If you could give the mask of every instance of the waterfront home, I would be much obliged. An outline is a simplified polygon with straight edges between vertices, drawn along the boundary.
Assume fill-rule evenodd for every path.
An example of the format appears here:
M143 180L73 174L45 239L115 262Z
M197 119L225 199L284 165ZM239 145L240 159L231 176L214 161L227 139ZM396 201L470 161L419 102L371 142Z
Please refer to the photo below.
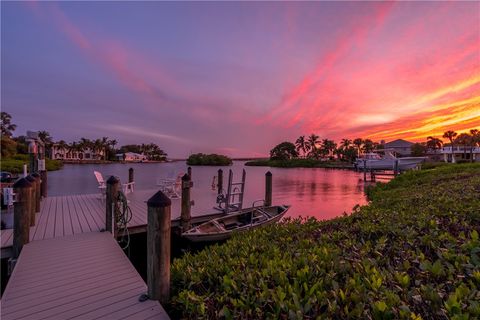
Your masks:
M124 153L116 154L116 156L117 160L121 161L132 162L138 162L147 161L148 159L146 155L132 152L128 152Z
M384 148L394 152L398 156L411 156L411 147L414 143L402 139L398 139L393 141L385 143L383 140L381 144L383 144Z
M56 144L51 147L51 153L52 159L57 160L70 160L75 161L79 160L84 161L93 161L102 160L104 157L104 149L99 150L95 150L88 148L77 150L66 147Z
M453 147L449 144L445 144L440 152L443 154L443 160L446 162L452 162L454 163L460 161L458 160L463 160L470 161L471 159L475 162L480 162L480 147L476 146L458 146L454 145Z

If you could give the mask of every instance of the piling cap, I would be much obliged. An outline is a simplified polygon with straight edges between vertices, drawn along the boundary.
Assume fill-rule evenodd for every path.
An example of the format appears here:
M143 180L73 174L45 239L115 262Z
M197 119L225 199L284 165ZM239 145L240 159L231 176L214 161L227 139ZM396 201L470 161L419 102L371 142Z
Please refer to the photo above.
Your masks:
M32 186L31 182L30 182L25 178L21 178L16 181L13 186L14 189L21 188L31 188Z
M269 170L266 174L266 176L272 176L272 174Z
M119 183L120 181L117 177L113 176L110 176L106 182L108 184L113 184L111 185Z
M186 181L190 180L190 176L188 174L184 174L182 177L182 181Z
M159 191L151 197L147 202L147 206L149 207L160 208L171 206L171 199L166 196L162 191Z
M31 175L36 178L40 178L40 174L36 172L32 174Z
M31 175L28 175L25 179L31 183L34 182L36 182L36 178Z

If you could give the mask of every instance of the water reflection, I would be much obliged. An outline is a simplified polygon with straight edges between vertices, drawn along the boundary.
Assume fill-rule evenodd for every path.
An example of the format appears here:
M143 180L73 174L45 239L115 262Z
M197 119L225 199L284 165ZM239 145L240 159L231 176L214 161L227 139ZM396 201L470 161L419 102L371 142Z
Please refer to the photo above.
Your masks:
M366 204L363 188L362 174L347 170L322 169L318 168L314 169L301 168L291 169L259 167L245 167L243 162L235 161L232 167L223 167L225 180L229 177L227 173L230 168L234 171L235 181L240 180L241 171L244 167L247 173L245 199L264 199L264 175L269 169L273 175L273 202L293 205L288 213L290 217L306 216L313 216L319 219L329 219L350 211L357 204ZM64 169L49 173L49 195L85 194L98 192L96 179L93 174L94 170L100 171L106 178L110 175L116 175L123 181L127 180L129 167L135 168L136 189L151 189L156 188L156 179L172 177L181 172L186 172L188 166L183 162L174 162L172 163L139 164L79 165L65 165ZM217 174L218 167L193 167L193 180L196 188L211 188L213 176ZM244 206L252 205L246 202Z

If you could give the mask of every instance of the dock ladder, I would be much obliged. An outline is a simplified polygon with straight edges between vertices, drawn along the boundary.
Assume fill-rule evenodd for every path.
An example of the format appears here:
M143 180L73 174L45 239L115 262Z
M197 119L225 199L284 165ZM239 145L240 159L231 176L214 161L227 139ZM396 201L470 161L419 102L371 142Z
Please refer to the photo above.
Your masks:
M243 168L242 174L242 178L241 182L233 182L233 173L231 169L229 171L229 175L226 195L221 195L218 199L217 197L217 202L220 206L215 208L221 210L227 213L241 210L243 206L244 191L245 187L246 173ZM225 207L222 207L222 204L225 204Z

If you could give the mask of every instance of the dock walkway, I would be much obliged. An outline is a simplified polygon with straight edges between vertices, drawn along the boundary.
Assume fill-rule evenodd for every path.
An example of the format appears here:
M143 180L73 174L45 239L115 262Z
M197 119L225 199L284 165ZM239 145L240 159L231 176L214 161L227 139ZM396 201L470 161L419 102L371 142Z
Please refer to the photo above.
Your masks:
M30 241L34 241L74 235L83 233L99 231L105 228L105 203L99 194L85 194L81 195L55 196L42 199L40 211L36 216L36 224L30 228ZM142 190L127 194L127 198L132 212L132 219L128 224L129 232L132 234L146 231L147 221L147 206L146 201L159 190ZM192 191L192 199L198 199L192 209L192 216L210 213L216 213L212 206L215 204L216 194L210 190L194 189ZM1 243L1 258L6 258L12 256L13 233L13 229L5 229L0 231ZM181 208L181 199L172 199L172 219L179 217Z
M139 302L139 296L147 291L145 283L109 232L85 232L32 242L24 246L1 300L1 310L2 320L17 319L131 319L170 319L158 301ZM43 201L49 208L53 205Z

